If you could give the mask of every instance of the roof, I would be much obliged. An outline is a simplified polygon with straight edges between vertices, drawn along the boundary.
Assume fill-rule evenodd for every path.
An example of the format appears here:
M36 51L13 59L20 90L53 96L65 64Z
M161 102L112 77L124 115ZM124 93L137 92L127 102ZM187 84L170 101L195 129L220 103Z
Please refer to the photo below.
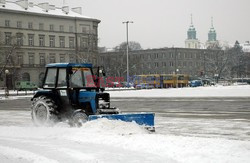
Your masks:
M34 14L38 14L46 16L57 16L73 18L74 18L93 19L97 21L99 21L99 20L86 16L82 15L81 12L81 7L75 8L71 8L71 11L69 7L70 6L58 7L54 6L56 5L51 5L47 3L33 4L35 3L29 2L27 1L29 0L18 0L20 1L12 2L8 1L2 2L0 0L0 11L2 10L16 12L20 12ZM21 1L21 4L18 2Z
M52 64L47 64L46 67L62 68L73 67L83 67L92 68L92 64L84 63L78 63L80 64L76 63L50 63Z

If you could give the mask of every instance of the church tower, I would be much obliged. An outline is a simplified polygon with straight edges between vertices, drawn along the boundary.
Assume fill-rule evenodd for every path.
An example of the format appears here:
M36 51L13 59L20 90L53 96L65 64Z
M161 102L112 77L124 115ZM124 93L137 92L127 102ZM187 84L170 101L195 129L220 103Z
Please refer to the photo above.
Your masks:
M185 41L185 47L188 48L198 49L200 48L200 44L198 39L196 37L196 30L193 24L193 20L192 15L191 13L191 24L187 32L187 39Z
M217 34L215 28L214 30L213 21L213 17L211 17L211 27L208 33L208 39L206 43L206 47L209 48L215 48L217 47L219 42L218 42L217 38Z

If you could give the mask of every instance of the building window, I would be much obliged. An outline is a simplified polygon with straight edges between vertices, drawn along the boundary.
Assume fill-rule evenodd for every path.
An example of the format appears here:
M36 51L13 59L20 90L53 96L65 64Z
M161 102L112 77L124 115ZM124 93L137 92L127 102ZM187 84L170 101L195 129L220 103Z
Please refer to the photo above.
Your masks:
M183 63L183 67L186 67L187 66L187 62L185 60Z
M52 63L56 63L55 54L50 54L49 58L49 62Z
M74 48L75 47L74 42L75 38L73 37L69 37L69 48Z
M50 24L50 31L54 31L54 25L52 24Z
M88 42L87 38L83 37L81 37L81 48L82 50L87 48L88 47L87 44L88 46Z
M39 30L44 30L44 24L43 23L39 23Z
M63 48L65 47L65 37L64 36L60 36L59 39L60 43L60 47Z
M5 20L5 27L10 27L10 20Z
M182 62L180 61L178 61L178 66L181 67L182 66Z
M69 26L69 32L73 32L73 26Z
M62 25L60 25L60 31L63 32L64 30L64 26Z
M34 65L34 54L29 54L29 65Z
M55 47L55 36L49 36L50 42L50 47Z
M40 65L45 65L45 54L43 53L41 53L39 54L40 58Z
M17 21L17 28L22 28L22 22L21 21Z
M191 62L189 62L189 67L192 67L193 65L193 63Z
M75 59L73 55L70 55L69 60L70 63L74 63L75 61Z
M200 59L200 54L197 53L196 56L197 59Z
M171 60L170 62L170 67L173 67L174 65L174 64Z
M61 54L60 57L60 63L64 63L66 61L65 58L65 54Z
M34 35L32 34L28 34L28 40L29 46L34 46Z
M17 57L17 63L18 65L22 65L23 63L23 55L22 54L18 54Z
M17 45L22 46L23 44L23 34L22 33L18 33L16 34L17 38Z
M170 53L171 58L174 58L174 53Z
M155 68L158 68L159 66L158 62L155 62L154 64Z
M11 33L10 32L6 32L5 35L5 45L11 45Z
M31 29L33 29L33 23L31 22L28 23L28 28Z
M40 47L44 47L45 45L45 36L43 35L39 35L39 45Z
M86 27L82 27L82 33L87 33L87 31Z

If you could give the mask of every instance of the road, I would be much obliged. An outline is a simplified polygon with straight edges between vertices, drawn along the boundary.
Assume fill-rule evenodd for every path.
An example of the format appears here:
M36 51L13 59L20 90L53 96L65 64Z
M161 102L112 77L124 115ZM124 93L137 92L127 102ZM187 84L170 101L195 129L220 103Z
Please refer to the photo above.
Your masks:
M182 135L208 137L222 137L230 139L250 140L250 97L242 98L236 98L230 97L232 98L112 98L112 105L119 108L124 112L152 112L156 113L156 129L159 134L164 134ZM14 124L17 120L16 126L25 123L30 123L30 98L26 98L13 100L0 100L0 124ZM14 118L10 120L3 119L7 114L12 114ZM27 122L22 121L23 117Z

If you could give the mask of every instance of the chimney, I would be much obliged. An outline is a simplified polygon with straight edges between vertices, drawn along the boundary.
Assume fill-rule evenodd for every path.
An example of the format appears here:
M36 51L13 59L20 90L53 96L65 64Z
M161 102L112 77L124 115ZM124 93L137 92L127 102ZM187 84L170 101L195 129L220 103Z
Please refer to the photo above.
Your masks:
M36 5L32 2L29 2L29 7L34 7Z
M6 1L4 0L0 0L0 5L3 7L5 7Z
M56 6L55 8L55 5L49 5L49 10L55 10Z
M38 6L39 7L43 9L47 12L48 12L49 8L49 3L47 2L45 3L39 3Z
M63 6L62 9L62 11L66 13L67 15L69 12L69 6Z
M81 15L82 15L82 8L80 7L74 7L76 8L72 8L71 11L72 11Z
M16 1L15 3L20 6L26 10L28 9L28 0L18 0L20 1Z

